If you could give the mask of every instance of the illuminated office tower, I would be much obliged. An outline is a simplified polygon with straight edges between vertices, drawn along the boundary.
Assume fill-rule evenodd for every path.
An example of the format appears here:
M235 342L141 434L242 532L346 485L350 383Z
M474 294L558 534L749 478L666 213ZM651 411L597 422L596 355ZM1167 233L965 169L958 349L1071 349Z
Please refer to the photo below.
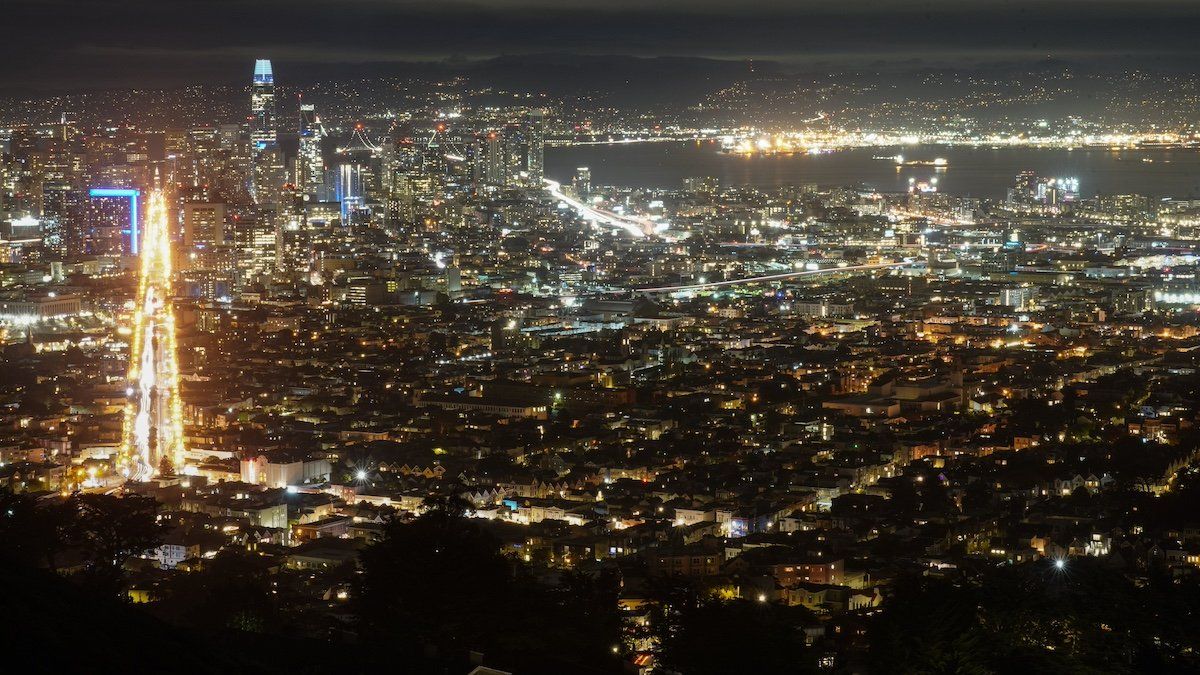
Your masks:
M484 178L485 182L493 186L504 186L507 181L507 174L503 139L499 132L490 132L486 138L486 145L484 150L485 166Z
M397 176L404 166L402 156L393 137L389 134L380 142L380 147L378 164L379 168L379 189L384 198L392 197L397 186L396 182Z
M40 213L43 218L55 218L61 221L66 221L78 215L81 205L81 192L69 180L61 179L48 179L42 182L41 193Z
M255 203L270 207L276 202L278 189L287 181L286 168L277 141L276 106L274 80L270 60L261 59L256 61L252 83L251 105L252 123L250 138L251 156L251 173L248 186L251 196Z
M255 64L251 94L251 107L253 119L253 127L251 133L251 139L255 150L261 150L277 142L275 87L270 59L258 59Z
M49 253L58 259L68 254L68 240L66 228L78 222L82 215L81 192L66 180L48 180L43 182L41 210L43 226L43 244ZM72 252L78 253L78 249Z
M225 205L221 203L187 202L184 206L183 244L185 256L197 248L208 248L223 244L225 240Z
M276 232L275 236L276 252L276 273L288 279L298 280L307 276L311 270L312 254L313 250L310 230L307 226L307 216L304 197L300 190L292 186L285 186L282 192L278 210L275 215Z
M67 238L67 254L104 255L136 255L138 251L140 218L138 211L140 192L134 189L114 188L95 188L90 191L83 218L79 219Z
M528 121L527 138L528 145L526 160L526 167L529 184L538 187L541 183L544 176L544 145L545 141L544 120L544 110L536 109L530 112Z
M479 191L484 183L486 163L486 152L485 137L476 134L465 148L465 162L469 168L469 178L473 191Z
M67 245L66 222L58 217L43 217L41 224L41 232L42 244L46 257L53 260L61 260L67 256Z
M217 128L215 135L217 146L226 150L240 150L240 146L245 145L244 140L244 127L239 124L220 124Z
M164 131L164 153L169 158L173 157L177 158L189 154L190 150L190 138L188 132L181 129Z
M573 185L575 194L578 199L585 200L590 199L591 187L591 176L589 167L577 167L575 175L573 179Z
M296 165L296 184L309 200L319 201L325 197L325 168L322 156L321 145L325 132L312 104L301 104L300 111L299 144Z
M383 142L380 158L381 171L380 182L385 202L387 223L393 227L411 225L416 219L416 196L414 188L414 179L429 177L424 167L425 160L432 151L429 142L422 142L412 124L403 123L394 125Z
M273 208L278 201L279 191L288 181L288 172L282 149L276 144L268 147L257 153L252 167L251 184L252 194L257 205L264 208Z
M415 218L415 196L413 186L413 177L406 171L395 175L392 189L388 197L388 208L393 224L411 224Z
M249 213L235 219L232 223L233 244L236 251L237 266L242 279L253 280L273 272L276 260L276 232L273 212L267 211L260 213Z
M513 123L506 126L503 133L503 160L505 164L505 176L504 185L510 187L520 184L527 179L529 140L528 130L525 125Z
M10 206L13 200L14 185L16 173L7 158L8 138L0 131L0 219L7 218Z
M74 141L79 135L79 129L78 116L73 112L65 111L61 113L60 122L56 129L54 134L56 139L60 141L67 142Z

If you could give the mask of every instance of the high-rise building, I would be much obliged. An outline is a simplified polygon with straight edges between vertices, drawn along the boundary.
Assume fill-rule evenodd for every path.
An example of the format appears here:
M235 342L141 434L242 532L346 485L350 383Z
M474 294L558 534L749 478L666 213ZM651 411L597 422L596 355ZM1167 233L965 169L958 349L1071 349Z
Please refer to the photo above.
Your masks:
M82 216L82 193L66 180L48 180L43 183L41 210L43 226L43 243L49 252L60 258L70 253L79 253L80 241L68 242L66 227L75 225ZM67 246L72 243L76 246L75 250L69 251Z
M256 203L262 208L273 208L279 199L279 191L288 181L288 171L282 150L276 143L257 153L252 168L251 183L252 195Z
M243 279L252 280L272 272L276 261L276 236L274 218L270 211L259 213L247 213L239 217L235 216L231 221L231 227L238 268Z
M397 173L394 179L392 189L388 197L388 212L393 224L395 225L412 223L415 217L415 198L412 179L408 173Z
M590 199L591 187L591 175L589 167L578 167L572 182L575 194L578 199L585 200Z
M484 178L487 184L495 186L504 186L507 182L506 164L503 141L501 134L497 132L491 132L486 136L484 154L485 164Z
M521 183L527 178L528 154L529 147L528 130L525 125L518 123L511 123L505 127L503 134L504 160L506 166L504 185L509 186L514 186Z
M311 271L312 255L311 231L306 222L305 200L300 190L291 186L285 186L281 193L279 208L275 215L276 229L276 272L293 280L306 275Z
M324 129L312 104L301 104L300 111L299 143L296 164L296 184L307 198L314 201L319 201L325 198L325 168L321 148L322 139L325 135Z
M278 144L275 91L271 61L259 58L255 64L251 90L251 101L252 123L250 136L251 168L248 186L252 199L260 205L270 206L275 203L278 190L286 181L286 169Z
M209 247L225 244L225 205L221 203L204 203L190 202L184 204L184 214L183 243L185 255L198 247Z
M255 64L251 92L251 107L253 118L251 138L254 149L260 150L277 143L277 133L275 87L271 62L266 59L258 59Z
M89 197L84 215L77 223L79 229L68 234L68 252L92 255L134 255L138 253L140 217L138 211L140 192L134 189L112 188L94 188L89 191Z
M540 187L544 174L544 146L545 142L544 119L544 110L536 109L530 113L528 121L528 147L526 161L526 168L530 185Z

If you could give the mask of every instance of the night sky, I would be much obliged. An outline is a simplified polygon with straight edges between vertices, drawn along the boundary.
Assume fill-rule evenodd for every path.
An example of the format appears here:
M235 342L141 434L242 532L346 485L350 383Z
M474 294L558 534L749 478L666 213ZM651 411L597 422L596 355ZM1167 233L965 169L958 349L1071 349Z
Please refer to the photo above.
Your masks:
M0 87L52 89L132 85L163 86L244 80L252 58L268 57L295 74L312 65L323 72L376 70L396 61L485 58L505 54L557 53L771 59L802 67L825 69L1008 62L1052 57L1079 62L1200 70L1200 2L1189 0L833 0L822 2L807 0L479 0L474 2L394 0L3 0L0 7L6 29L0 43Z

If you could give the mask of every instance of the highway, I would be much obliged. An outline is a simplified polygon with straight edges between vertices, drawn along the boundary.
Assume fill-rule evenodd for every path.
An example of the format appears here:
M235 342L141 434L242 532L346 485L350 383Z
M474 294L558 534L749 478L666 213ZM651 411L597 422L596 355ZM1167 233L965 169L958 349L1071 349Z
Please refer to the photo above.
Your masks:
M633 288L628 289L640 293L668 293L710 289L738 285L771 282L816 275L868 271L900 267L908 265L911 261L883 263L797 271L730 280L672 286ZM625 216L594 208L562 192L560 183L549 179L543 179L550 195L579 212L583 217L596 223L601 223L624 230L636 239L655 235L657 224L647 219Z
M722 135L698 135L660 136L642 138L633 137L629 138L601 138L586 140L564 139L546 139L546 147L567 147L597 145L619 145L639 143L653 143L657 142L678 143L701 141L705 142L719 140Z
M587 219L597 223L602 223L617 228L623 229L635 238L642 238L655 235L656 223L647 219L619 215L611 212L594 208L562 192L560 183L549 179L543 179L550 195L574 209Z
M120 455L121 467L125 477L144 482L156 475L164 463L182 468L183 448L183 431L178 372L175 317L171 300L173 280L168 200L159 189L150 193L142 236L137 304L133 307L127 397Z
M702 283L671 286L633 288L629 290L640 293L666 293L713 289L723 287L785 280L802 277L829 274L868 271L901 267L911 264L911 260L876 264L826 268L814 270L806 270L744 278L732 280L726 280Z

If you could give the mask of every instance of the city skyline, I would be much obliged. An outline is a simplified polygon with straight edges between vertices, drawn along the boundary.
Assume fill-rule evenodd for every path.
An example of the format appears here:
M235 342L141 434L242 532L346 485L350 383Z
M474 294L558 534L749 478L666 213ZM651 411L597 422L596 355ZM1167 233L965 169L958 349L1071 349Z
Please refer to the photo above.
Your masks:
M418 675L810 675L1200 672L1200 67L1200 5L1173 1L796 2L479 0L441 4L402 0L86 3L17 1L0 18L32 25L0 50L0 410L0 562L6 672L411 673Z

